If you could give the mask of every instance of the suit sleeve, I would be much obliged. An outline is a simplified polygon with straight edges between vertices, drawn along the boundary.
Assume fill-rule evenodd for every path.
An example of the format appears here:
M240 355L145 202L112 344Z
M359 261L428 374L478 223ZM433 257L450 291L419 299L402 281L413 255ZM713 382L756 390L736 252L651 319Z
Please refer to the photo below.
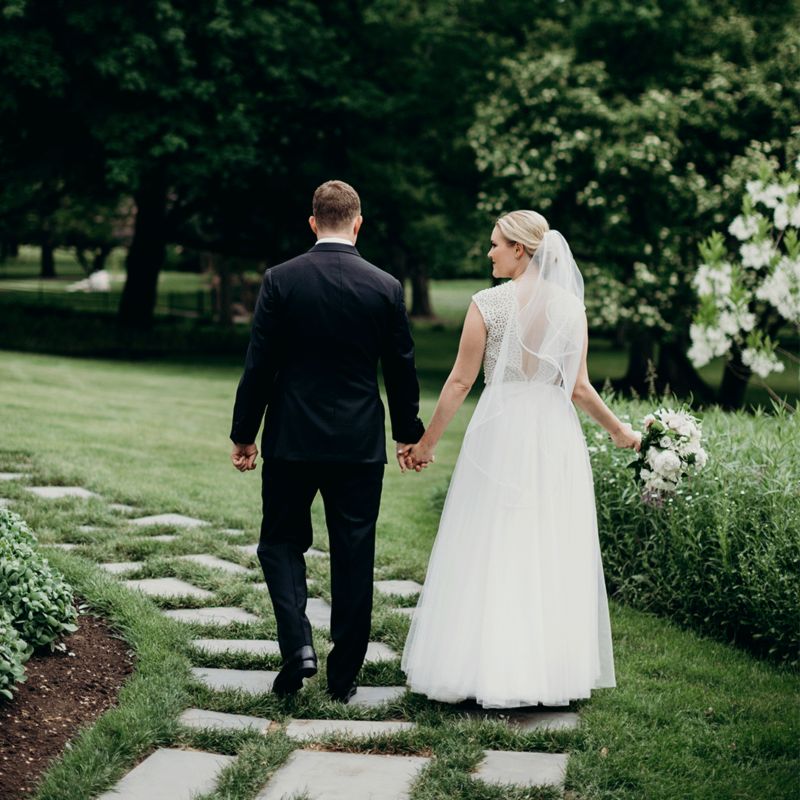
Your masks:
M414 345L409 326L405 305L402 286L397 284L392 317L388 334L385 338L381 360L389 407L393 439L398 442L407 443L416 443L425 431L424 426L419 417L419 385L416 373L414 358Z
M277 371L280 342L278 311L271 272L266 270L256 305L244 370L237 389L230 438L234 443L243 444L254 443L263 419Z

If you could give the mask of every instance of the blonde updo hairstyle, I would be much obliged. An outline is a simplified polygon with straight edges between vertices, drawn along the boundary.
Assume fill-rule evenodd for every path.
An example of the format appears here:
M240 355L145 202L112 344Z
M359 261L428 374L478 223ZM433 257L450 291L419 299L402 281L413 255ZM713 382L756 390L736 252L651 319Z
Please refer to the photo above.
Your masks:
M496 223L503 237L511 244L518 243L523 246L528 257L532 257L540 245L544 236L550 229L548 222L540 213L530 210L516 210L504 215L498 219Z

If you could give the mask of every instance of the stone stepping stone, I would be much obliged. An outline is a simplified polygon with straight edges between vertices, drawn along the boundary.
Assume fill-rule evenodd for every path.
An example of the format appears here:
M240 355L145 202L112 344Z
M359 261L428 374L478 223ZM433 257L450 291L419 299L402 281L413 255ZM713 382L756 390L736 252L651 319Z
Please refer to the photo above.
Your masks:
M192 562L207 567L215 569L219 569L232 574L250 574L251 570L247 568L226 560L211 555L203 554L192 554L178 557L179 559Z
M393 596L410 597L419 594L423 587L419 583L409 580L386 580L374 582L375 587L378 592L384 595Z
M229 731L251 730L256 732L265 734L273 722L267 719L253 716L225 713L195 708L191 708L184 711L178 719L179 723L187 727L195 729L209 729Z
M88 533L96 532L102 530L99 526L89 525L81 525L77 527L77 530L81 532Z
M494 785L511 785L520 787L553 786L563 790L568 754L528 752L514 752L485 750L484 759L477 771L472 774L472 778Z
M322 551L318 549L312 547L303 554L307 557L311 557L328 558L330 557L328 552Z
M263 576L259 581L255 583L248 587L249 588L258 591L268 593L268 588L267 584L263 580ZM317 582L313 579L307 579L306 583L307 585L307 589L310 590L315 587Z
M154 515L137 518L129 520L130 524L143 527L160 525L189 528L196 528L210 524L205 521L196 518L174 513L166 513L164 514Z
M252 556L253 558L257 558L257 551L258 543L253 544L245 545L234 545L233 547L240 552L247 556Z
M429 757L337 753L303 750L295 750L254 800L287 800L292 797L305 795L316 800L401 800L409 800L411 787L419 773L429 762Z
M0 481L13 481L26 479L30 477L30 475L18 472L0 472Z
M372 708L378 707L390 702L393 702L405 696L407 692L407 687L380 687L358 686L356 693L349 701L349 706L354 706Z
M409 618L413 617L414 611L415 613L416 608L409 608L403 607L405 608L393 608L390 610L394 613L401 614Z
M306 615L312 627L329 630L331 621L331 607L326 601L320 598L307 598Z
M234 607L207 607L192 609L178 609L161 611L167 616L178 621L189 623L227 625L234 622L251 623L260 621L259 617L242 609Z
M231 536L241 535L245 533L244 529L223 528L220 532L226 535Z
M295 740L305 741L333 734L357 737L366 737L376 735L385 735L414 729L416 724L409 722L384 721L333 720L293 720L286 726L286 735Z
M157 750L126 775L110 790L99 796L96 800L190 800L197 795L211 792L215 789L220 772L235 761L235 757L200 751L189 751L165 748Z
M379 663L388 661L392 661L399 658L399 655L386 644L378 642L368 642L367 652L365 658L365 663Z
M213 593L176 578L167 577L124 581L127 587L142 592L147 595L157 597L192 597L202 599L213 597Z
M80 545L73 543L44 543L43 546L57 548L68 551L72 550L80 546Z
M137 569L143 566L145 562L113 562L111 563L106 563L98 564L101 568L112 574L120 574Z
M61 486L39 486L35 487L24 487L28 491L43 499L59 499L67 497L75 497L85 499L99 497L99 495L81 487Z
M210 653L245 653L255 655L271 655L280 654L279 642L268 640L246 639L194 639L191 644L195 648Z
M171 542L176 540L179 536L168 534L162 534L158 535L153 535L147 536L135 537L135 540L139 542L155 541L160 542Z
M519 730L527 731L538 730L572 730L578 727L580 720L578 713L533 709L529 711L514 709L488 710L479 709L465 711L467 717L483 720L506 722L509 726Z
M12 501L10 499L6 498L0 498L0 508L6 508L10 507Z
M113 510L123 513L131 513L135 511L134 507L126 504L118 503L110 503L108 507Z
M256 670L245 670L214 668L192 667L192 672L196 679L214 691L232 690L239 690L251 694L258 694L270 692L278 671Z

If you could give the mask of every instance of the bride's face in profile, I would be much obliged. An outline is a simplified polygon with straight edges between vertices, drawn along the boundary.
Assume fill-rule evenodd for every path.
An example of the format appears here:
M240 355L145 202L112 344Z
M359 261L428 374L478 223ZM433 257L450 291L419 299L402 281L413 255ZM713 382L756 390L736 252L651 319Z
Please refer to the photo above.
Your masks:
M492 275L496 278L513 278L517 276L523 267L524 248L521 244L514 242L509 242L500 231L497 224L492 231L491 240L491 248L487 254L492 263Z

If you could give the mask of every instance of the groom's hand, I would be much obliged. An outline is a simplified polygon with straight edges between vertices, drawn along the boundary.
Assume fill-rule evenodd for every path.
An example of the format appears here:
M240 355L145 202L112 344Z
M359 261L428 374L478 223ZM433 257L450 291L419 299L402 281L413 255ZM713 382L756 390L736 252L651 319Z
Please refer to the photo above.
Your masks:
M396 456L401 472L405 472L407 469L411 469L413 466L408 457L408 454L411 449L412 445L399 442L395 442Z
M257 446L254 444L234 444L231 454L231 460L235 468L241 472L255 469L258 452Z

